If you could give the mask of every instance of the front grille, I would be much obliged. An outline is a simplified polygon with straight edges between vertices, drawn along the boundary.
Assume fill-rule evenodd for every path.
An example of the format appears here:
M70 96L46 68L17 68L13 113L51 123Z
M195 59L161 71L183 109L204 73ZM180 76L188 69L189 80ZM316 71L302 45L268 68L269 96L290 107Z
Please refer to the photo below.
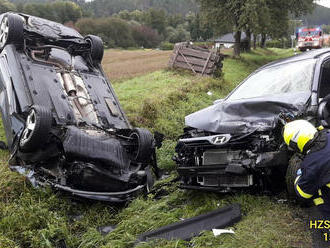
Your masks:
M222 150L208 150L203 153L203 165L212 165L227 164L231 163L232 160L238 160L240 157L240 151L235 151L220 149Z
M248 187L253 185L253 176L251 175L236 175L222 174L224 175L209 176L199 177L197 178L197 182L202 186L224 187Z

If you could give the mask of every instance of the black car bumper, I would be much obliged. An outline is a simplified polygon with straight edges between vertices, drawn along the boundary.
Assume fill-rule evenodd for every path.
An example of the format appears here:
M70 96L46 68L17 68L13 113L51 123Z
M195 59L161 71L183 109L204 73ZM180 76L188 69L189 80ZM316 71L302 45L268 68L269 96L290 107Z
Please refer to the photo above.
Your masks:
M67 192L75 196L78 196L84 198L93 200L109 202L114 203L122 203L130 201L134 199L137 195L142 193L142 192L146 191L147 187L147 185L140 185L132 189L124 191L116 192L97 192L89 191L77 190L69 187L56 184L52 185L55 189L58 189Z
M182 167L176 168L182 180L181 188L190 189L199 189L203 190L220 192L225 191L229 188L244 188L249 187L253 185L253 175L248 173L246 169L243 168L239 165L217 165L213 166L202 166Z

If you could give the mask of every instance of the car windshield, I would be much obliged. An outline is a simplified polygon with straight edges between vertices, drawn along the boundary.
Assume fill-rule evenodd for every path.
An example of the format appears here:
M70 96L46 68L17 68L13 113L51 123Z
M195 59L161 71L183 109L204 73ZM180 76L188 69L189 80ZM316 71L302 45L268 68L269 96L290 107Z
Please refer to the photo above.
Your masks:
M320 35L319 34L320 31L308 31L310 32L305 31L304 32L300 32L299 35L299 37L312 36Z
M274 95L287 93L291 93L306 92L311 91L312 79L314 70L315 60L313 59L304 60L270 67L271 68L264 69L252 75L238 87L232 92L226 100L229 101L250 98L260 97L270 95Z

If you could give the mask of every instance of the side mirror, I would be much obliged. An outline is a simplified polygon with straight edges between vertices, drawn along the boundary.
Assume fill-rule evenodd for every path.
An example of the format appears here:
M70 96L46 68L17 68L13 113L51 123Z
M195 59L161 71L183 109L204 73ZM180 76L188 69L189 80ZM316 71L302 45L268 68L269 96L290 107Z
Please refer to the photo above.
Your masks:
M215 105L224 101L224 99L218 99L214 101L213 104L214 105Z
M330 126L330 117L329 106L329 102L325 100L324 100L319 104L318 111L318 117L322 126L326 128L329 128Z

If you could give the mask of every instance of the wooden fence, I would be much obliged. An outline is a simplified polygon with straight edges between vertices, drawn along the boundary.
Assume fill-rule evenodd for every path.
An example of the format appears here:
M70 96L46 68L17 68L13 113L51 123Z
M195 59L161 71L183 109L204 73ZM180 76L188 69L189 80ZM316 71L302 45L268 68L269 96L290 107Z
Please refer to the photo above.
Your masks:
M174 48L173 53L170 59L169 64L170 68L181 68L191 70L194 74L209 75L213 75L217 70L221 70L223 57L220 53L214 52L202 47L194 46L189 44L189 42L184 42L182 43L177 43Z

